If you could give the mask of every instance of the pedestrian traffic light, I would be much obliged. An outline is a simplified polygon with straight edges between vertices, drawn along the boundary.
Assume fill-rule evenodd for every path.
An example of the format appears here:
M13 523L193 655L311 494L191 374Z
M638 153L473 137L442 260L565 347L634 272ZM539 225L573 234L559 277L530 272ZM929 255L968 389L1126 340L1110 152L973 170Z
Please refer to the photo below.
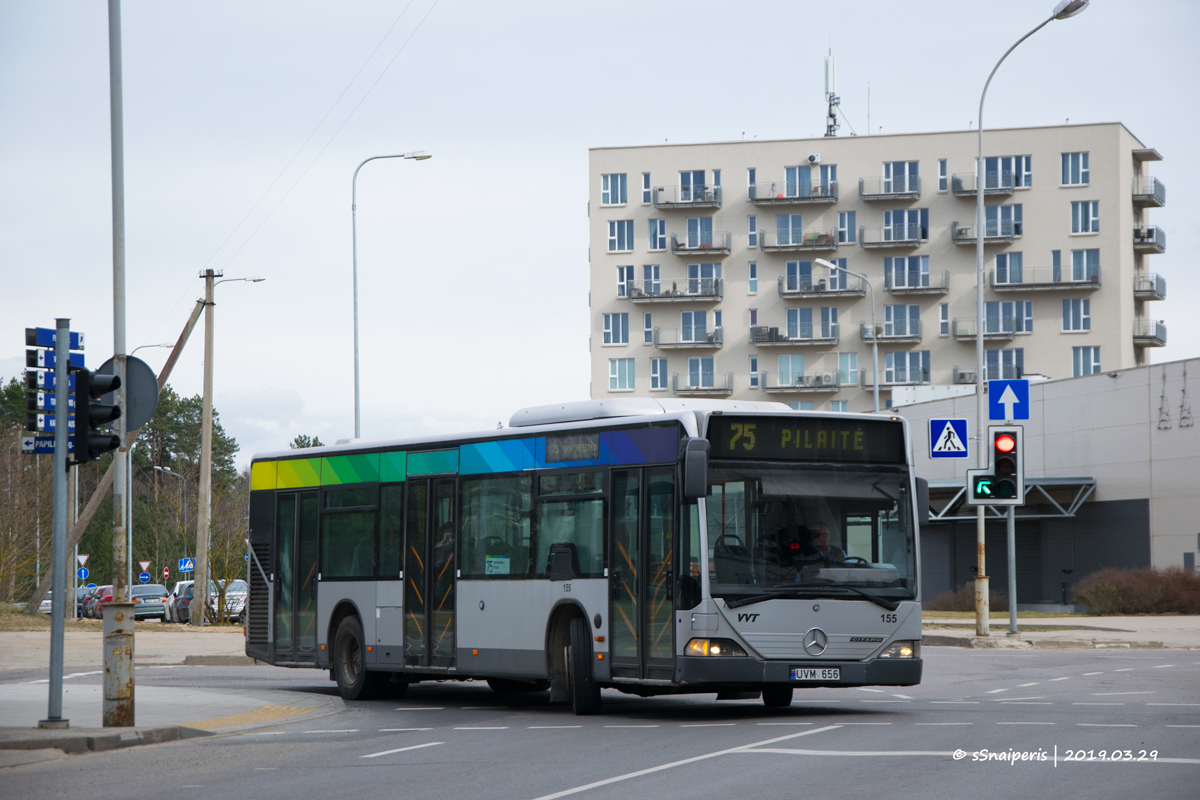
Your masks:
M988 437L992 444L992 470L994 477L995 493L998 500L1009 501L1006 505L1024 505L1024 488L1022 454L1022 428L1018 426L989 426Z
M120 418L122 412L119 405L97 402L101 396L117 389L121 384L119 377L80 369L75 372L76 455L75 464L82 464L97 460L103 453L116 449L121 445L119 436L101 431L100 427Z

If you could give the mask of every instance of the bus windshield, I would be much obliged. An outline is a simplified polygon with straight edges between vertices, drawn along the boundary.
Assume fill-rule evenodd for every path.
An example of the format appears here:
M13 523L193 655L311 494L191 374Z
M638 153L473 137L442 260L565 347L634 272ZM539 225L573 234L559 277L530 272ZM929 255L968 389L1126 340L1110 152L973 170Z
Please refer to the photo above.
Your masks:
M915 541L908 469L875 465L783 464L776 462L712 462L706 503L711 595L729 598L778 593L782 596L835 596L863 592L892 601L916 597Z

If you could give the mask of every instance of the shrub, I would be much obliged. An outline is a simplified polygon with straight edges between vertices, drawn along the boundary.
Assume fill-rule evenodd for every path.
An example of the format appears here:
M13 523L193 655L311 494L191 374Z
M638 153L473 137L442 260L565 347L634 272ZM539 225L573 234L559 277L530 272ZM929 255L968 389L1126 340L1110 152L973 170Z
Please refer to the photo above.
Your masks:
M1087 606L1092 615L1181 614L1200 615L1200 573L1185 571L1181 568L1173 567L1168 569L1147 568L1127 570L1110 569L1090 574L1081 580L1073 589L1074 602Z
M923 604L923 611L942 611L975 612L975 591L973 582L968 582L955 591L942 593L931 600ZM989 610L993 612L1008 612L1008 599L1006 593L991 589L989 593Z

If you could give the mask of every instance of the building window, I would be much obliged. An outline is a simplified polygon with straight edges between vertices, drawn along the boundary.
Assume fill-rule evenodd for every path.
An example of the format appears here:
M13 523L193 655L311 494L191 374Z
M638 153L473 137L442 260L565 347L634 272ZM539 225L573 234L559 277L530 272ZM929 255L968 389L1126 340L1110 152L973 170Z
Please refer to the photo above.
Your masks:
M718 282L722 276L722 265L718 263L705 263L701 264L688 264L688 281L687 294L711 295L715 294Z
M828 165L822 164L819 169L821 196L825 197L829 197L837 183L837 165Z
M777 357L778 378L778 386L802 385L804 377L804 354L784 354Z
M995 284L1019 284L1023 282L1023 257L1021 252L997 253L995 271Z
M1071 203L1072 215L1072 234L1099 233L1099 201L1077 201Z
M884 383L921 383L929 381L930 364L929 351L914 351L912 352L892 352L886 354Z
M929 286L929 256L911 256L909 257L885 257L885 281L888 288L921 288Z
M1090 299L1062 299L1063 317L1063 331L1067 332L1078 331L1087 331L1091 329L1090 322Z
M644 343L653 343L653 332L652 315L649 311L644 314Z
M635 386L635 360L631 358L623 359L610 359L610 390L633 390Z
M603 341L605 345L616 344L628 344L629 327L628 312L618 314L603 314Z
M713 169L713 187L721 187L721 169Z
M1031 161L1031 155L1017 156L985 157L985 188L992 189L1011 186L1017 188L1027 188L1032 186Z
M642 174L642 204L650 204L652 201L651 174L647 172Z
M752 248L758 246L758 239L757 218L754 214L753 215L748 216L748 246Z
M903 241L928 240L928 209L884 211L884 241Z
M1021 379L1024 373L1023 354L1023 348L1013 348L1011 349L997 349L985 351L985 380L1012 380Z
M856 243L856 211L838 212L838 243Z
M813 287L812 276L812 261L788 261L785 265L785 291L811 291Z
M1089 152L1062 153L1062 185L1066 186L1081 185L1088 185L1090 181Z
M634 268L631 264L630 266L618 266L618 290L617 297L622 298L630 297L634 283Z
M681 342L706 342L708 338L707 311L689 311L681 313Z
M811 197L811 167L807 165L790 167L785 168L786 197Z
M608 221L608 252L628 252L633 250L633 220Z
M948 336L950 332L949 303L941 303L939 306L939 336Z
M748 269L748 294L757 294L758 285L757 262L749 262Z
M991 237L1023 236L1022 204L1008 204L1010 205L989 206L985 207L985 237Z
M660 276L660 265L643 265L643 292L648 295L653 296L657 296L661 293Z
M712 217L687 218L687 247L692 248L711 248L713 244L713 236Z
M758 309L752 307L749 311L749 326L753 327L758 326Z
M821 338L826 339L835 339L839 338L838 320L838 309L835 307L821 307Z
M948 165L946 159L940 159L938 162L938 192L946 192L948 188Z
M750 365L749 376L749 384L750 388L758 388L760 384L759 375L758 356L749 356Z
M690 357L688 361L688 387L693 388L711 388L715 387L714 361L713 357Z
M885 305L884 336L917 336L921 335L920 322L920 307L918 303L909 305Z
M750 187L754 187L756 184L756 168L748 168L747 172L748 184Z
M666 249L667 243L667 237L665 227L666 219L649 219L649 245L648 249L651 251L662 251Z
M1033 333L1032 301L998 302L990 301L985 303L985 333Z
M706 170L689 170L680 172L680 189L679 196L680 202L690 202L704 198L705 193L706 177Z
M626 173L602 175L602 205L624 205L627 201Z
M650 358L651 376L651 390L660 390L668 388L667 373L667 358Z
M831 411L844 413L849 412L849 402L844 400L841 401L835 400L831 402Z
M884 194L915 192L919 190L919 162L915 161L885 162L884 167Z
M855 352L839 353L839 383L843 386L850 386L858 383L859 378L858 365L858 354Z
M1099 277L1100 259L1100 249L1088 249L1071 251L1072 258L1071 273L1071 280L1078 282L1096 281ZM1054 280L1058 280L1057 273Z
M803 222L801 214L776 214L776 227L777 245L800 245L803 239Z
M831 291L845 291L848 287L848 273L845 271L847 258L829 259L838 269L829 270L828 287Z
M808 340L813 338L812 308L791 308L786 310L786 318L787 338Z
M1081 347L1073 347L1073 375L1077 377L1101 372L1100 359L1100 346L1083 346Z

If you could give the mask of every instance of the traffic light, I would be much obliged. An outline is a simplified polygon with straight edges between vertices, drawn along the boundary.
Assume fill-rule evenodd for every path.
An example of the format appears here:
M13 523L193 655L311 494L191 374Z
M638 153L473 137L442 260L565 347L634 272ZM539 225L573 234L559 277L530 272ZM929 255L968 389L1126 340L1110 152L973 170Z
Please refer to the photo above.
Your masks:
M1011 501L1013 505L1024 505L1024 489L1022 455L1022 428L1018 426L990 426L987 433L992 444L992 464L995 481L995 492L997 499Z
M122 412L118 405L97 402L101 396L117 389L122 384L117 376L93 372L83 369L75 371L76 457L74 463L81 464L97 460L104 453L118 448L120 444L119 436L103 432L98 428L120 418Z

